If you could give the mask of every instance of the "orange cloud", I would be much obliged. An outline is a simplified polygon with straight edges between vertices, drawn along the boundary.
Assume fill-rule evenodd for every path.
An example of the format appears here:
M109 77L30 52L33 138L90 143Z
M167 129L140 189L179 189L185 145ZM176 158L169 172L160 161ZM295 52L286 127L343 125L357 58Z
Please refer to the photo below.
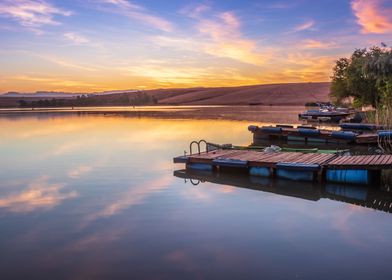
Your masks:
M375 33L379 34L392 33L392 9L387 9L382 6L382 2L379 0L355 0L351 2L351 6L357 18L357 23L362 26L361 32L366 34L367 33Z
M209 39L204 47L204 51L209 54L220 57L224 57L233 59L250 64L259 65L264 63L265 57L256 51L257 47L256 41L249 39L243 37L240 30L241 24L240 20L231 12L224 12L219 14L216 20L201 18L197 26L198 31Z

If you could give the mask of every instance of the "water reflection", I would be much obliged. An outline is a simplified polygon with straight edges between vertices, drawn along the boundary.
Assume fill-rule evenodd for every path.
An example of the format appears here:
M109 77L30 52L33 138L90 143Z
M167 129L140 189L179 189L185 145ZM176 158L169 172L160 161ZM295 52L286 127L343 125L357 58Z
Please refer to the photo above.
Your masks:
M21 117L16 120L8 117L0 117L0 266L2 279L209 279L213 278L238 279L288 279L292 278L325 279L367 279L391 279L389 260L392 256L390 249L392 230L389 213L353 205L378 196L371 189L364 192L330 186L307 185L251 179L244 183L241 178L229 177L211 178L199 177L193 179L206 181L195 187L172 175L176 168L171 159L181 153L196 138L204 138L212 142L244 145L251 144L252 136L246 129L250 122L211 120L181 120L69 114L51 116L47 118ZM382 191L383 198L389 198L388 194ZM248 187L264 191L256 192Z
M21 192L13 193L0 198L0 209L2 208L7 211L14 212L30 212L36 210L46 210L54 207L61 203L63 200L75 198L78 195L76 191L66 192L68 191L63 191L65 184L63 183L49 183L49 176L42 176L42 177L35 179L28 184Z
M325 198L337 201L343 202L387 212L392 213L392 192L384 189L379 186L371 186L341 185L333 183L322 184L314 182L307 182L291 181L251 176L239 173L217 173L205 171L200 171L187 169L175 170L173 176L185 179L185 183L189 182L192 186L197 186L206 182L222 185L225 186L219 190L223 192L233 192L232 186L277 194L286 196L295 197L308 200L317 201Z

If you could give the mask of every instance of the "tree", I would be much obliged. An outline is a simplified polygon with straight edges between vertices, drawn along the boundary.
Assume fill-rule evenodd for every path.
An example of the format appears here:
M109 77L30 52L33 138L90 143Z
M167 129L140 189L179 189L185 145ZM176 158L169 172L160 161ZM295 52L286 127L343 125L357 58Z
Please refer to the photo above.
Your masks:
M19 107L27 107L28 103L24 100L19 100Z
M343 99L349 97L354 97L354 104L360 105L371 105L376 108L381 103L387 102L387 100L392 99L392 51L384 46L381 48L376 46L369 49L356 49L353 53L350 58L341 58L337 60L333 70L331 89L331 95L335 101L339 103Z

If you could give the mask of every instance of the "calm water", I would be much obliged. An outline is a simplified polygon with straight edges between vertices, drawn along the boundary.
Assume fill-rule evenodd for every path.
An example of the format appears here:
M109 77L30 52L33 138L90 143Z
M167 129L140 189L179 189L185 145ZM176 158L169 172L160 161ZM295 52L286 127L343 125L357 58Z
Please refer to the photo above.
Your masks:
M115 116L39 115L0 116L0 265L1 279L267 279L392 279L392 214L354 205L350 201L365 200L372 195L380 196L378 189L344 188L283 181L273 182L253 180L236 175L186 174L172 163L172 158L187 149L190 141L201 138L220 143L250 144L252 136L245 130L249 122L196 120L169 120Z

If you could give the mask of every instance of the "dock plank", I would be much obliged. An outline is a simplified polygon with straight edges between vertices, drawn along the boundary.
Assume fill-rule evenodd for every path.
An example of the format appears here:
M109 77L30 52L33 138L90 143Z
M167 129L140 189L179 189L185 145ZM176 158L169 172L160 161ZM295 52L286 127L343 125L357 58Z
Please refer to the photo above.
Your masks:
M344 160L342 156L338 157L327 164L327 166L337 168L372 169L388 168L392 168L392 155L362 155L358 156L345 156Z
M214 150L216 151L205 152L189 156L189 162L194 163L201 163L212 164L212 161L216 159L227 159L247 161L250 166L255 166L276 167L276 164L285 162L286 163L317 164L329 167L336 168L372 169L388 168L392 168L392 155L367 155L345 156L340 156L332 154L305 153L295 152L274 152L274 153L254 151L244 150Z

